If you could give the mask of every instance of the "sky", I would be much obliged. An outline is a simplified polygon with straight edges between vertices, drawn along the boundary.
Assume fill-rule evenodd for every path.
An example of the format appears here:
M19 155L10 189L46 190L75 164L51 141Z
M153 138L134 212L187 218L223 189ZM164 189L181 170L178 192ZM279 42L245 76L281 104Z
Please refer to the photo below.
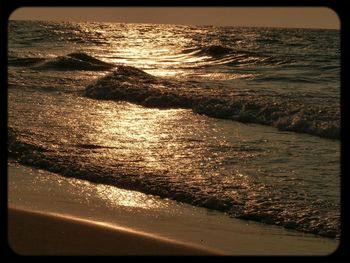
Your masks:
M224 7L106 7L48 7L22 7L14 11L11 15L9 19L14 20L44 20L67 21L82 21L140 23L173 24L188 25L240 26L278 27L307 28L317 28L340 29L340 22L338 16L333 10L325 7Z

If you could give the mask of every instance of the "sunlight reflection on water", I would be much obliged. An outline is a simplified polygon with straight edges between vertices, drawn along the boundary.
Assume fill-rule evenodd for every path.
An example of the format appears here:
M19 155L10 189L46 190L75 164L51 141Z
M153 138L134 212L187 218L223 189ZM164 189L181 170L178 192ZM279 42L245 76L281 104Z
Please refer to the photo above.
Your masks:
M106 103L104 106L96 108L95 112L98 118L91 118L92 125L96 128L95 132L88 135L92 141L98 140L98 144L102 146L107 146L111 148L119 149L120 156L124 155L137 156L141 159L143 163L150 167L161 169L164 165L161 157L168 148L163 148L170 134L168 133L169 127L169 123L177 123L183 116L183 112L187 110L177 109L165 110L149 109L138 106L134 106L130 107L127 105L120 107L115 107L115 103ZM171 143L171 152L178 152L179 147L176 141ZM175 136L181 129L173 129L173 135Z

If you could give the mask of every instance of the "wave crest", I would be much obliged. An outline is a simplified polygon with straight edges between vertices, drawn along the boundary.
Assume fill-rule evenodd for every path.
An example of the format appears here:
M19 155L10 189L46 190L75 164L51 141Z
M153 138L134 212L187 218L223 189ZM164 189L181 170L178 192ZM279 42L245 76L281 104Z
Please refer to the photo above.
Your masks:
M97 99L118 100L123 100L140 104L147 107L168 108L191 108L195 113L204 114L211 117L229 119L238 121L268 125L275 127L281 130L291 131L316 135L327 138L340 139L340 110L335 107L330 107L326 108L315 105L302 103L287 96L274 95L268 96L255 95L245 96L239 95L230 97L225 94L201 94L199 88L184 82L159 78L151 75L136 68L127 66L119 66L115 71L101 78L96 82L86 87L84 92L84 96Z
M209 45L211 46L196 48L186 49L181 52L193 56L209 56L210 58L208 61L210 65L226 65L230 66L237 65L254 65L258 64L265 65L282 65L286 64L288 65L294 61L293 59L285 57L276 57L258 52L251 51L240 49L236 49L224 46L218 45Z
M211 45L213 46L204 47L199 50L198 51L196 54L201 55L209 55L213 57L222 56L229 54L233 51L231 48L226 47L219 45Z
M29 66L36 69L43 70L57 70L61 71L80 70L96 71L103 70L108 70L116 66L115 65L102 61L82 52L75 52L64 56L59 56L55 58L51 59L40 58L36 57L27 58L9 57L9 65L14 66Z

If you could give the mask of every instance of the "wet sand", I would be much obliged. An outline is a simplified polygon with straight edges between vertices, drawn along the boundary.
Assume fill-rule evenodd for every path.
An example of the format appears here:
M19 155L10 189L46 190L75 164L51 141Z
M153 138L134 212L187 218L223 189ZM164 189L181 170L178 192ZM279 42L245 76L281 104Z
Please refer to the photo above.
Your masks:
M57 215L42 213L11 208L9 210L8 221L9 245L15 252L21 255L211 255L220 253L212 250L196 247L192 245L181 243L125 228L101 224L91 221Z
M335 251L338 245L339 241L293 231L274 226L230 218L226 214L148 195L137 192L99 184L95 184L82 180L67 178L44 171L13 164L9 164L8 168L9 210L9 245L16 253L28 255L207 255L211 254L224 255L328 255Z

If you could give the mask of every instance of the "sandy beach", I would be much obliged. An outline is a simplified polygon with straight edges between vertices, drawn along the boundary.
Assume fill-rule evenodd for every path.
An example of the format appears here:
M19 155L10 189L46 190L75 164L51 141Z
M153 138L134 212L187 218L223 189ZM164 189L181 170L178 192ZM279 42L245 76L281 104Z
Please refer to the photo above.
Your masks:
M10 163L8 167L9 191L9 215L8 219L9 245L17 253L23 255L328 255L334 252L338 245L338 241L284 229L279 227L230 218L223 213L182 204L177 202L105 185L93 184L82 180L65 178L55 174Z
M202 248L187 244L164 239L153 235L142 233L125 228L112 226L75 218L36 212L33 212L11 208L9 211L9 245L15 252L21 255L210 255L219 254L221 252Z

